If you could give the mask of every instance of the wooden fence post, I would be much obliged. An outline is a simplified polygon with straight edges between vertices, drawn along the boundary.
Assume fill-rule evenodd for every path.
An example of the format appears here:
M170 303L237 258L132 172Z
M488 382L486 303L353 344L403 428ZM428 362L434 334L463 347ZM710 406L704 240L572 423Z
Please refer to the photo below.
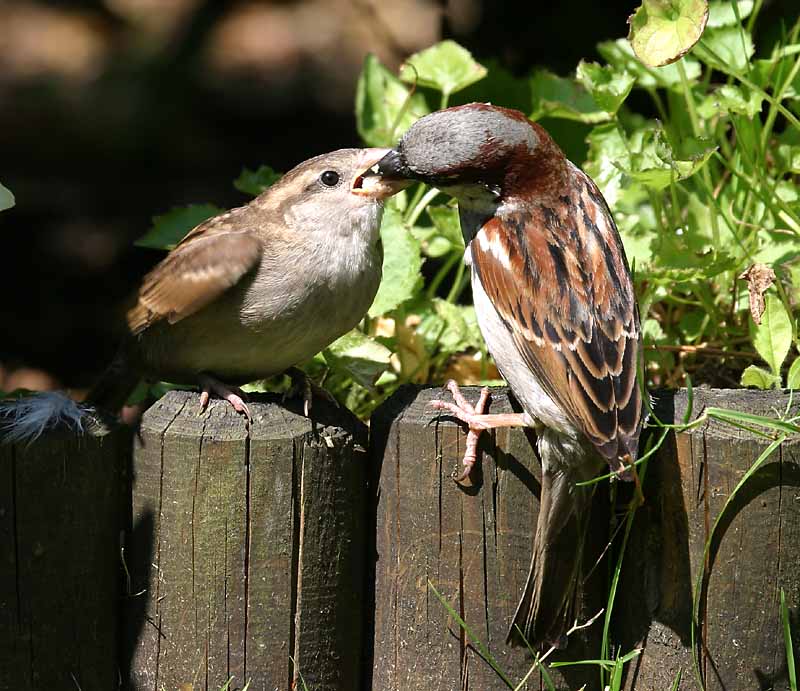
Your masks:
M460 426L426 406L440 391L405 387L374 414L371 423L375 473L375 613L371 691L405 691L424 689L492 691L507 688L433 593L429 582L438 589L515 685L524 677L532 661L525 652L505 646L505 634L527 574L538 505L538 464L525 431L499 430L483 439L482 479L470 490L458 488L449 477L462 455L465 436ZM698 689L693 671L691 646L692 590L710 530L728 495L771 440L712 421L680 435L672 435L649 464L644 489L646 501L635 516L615 602L610 639L620 654L644 645L644 653L626 668L626 689L670 689L680 669L682 690ZM787 441L745 487L716 535L701 607L701 670L708 690L789 689L777 594L783 586L792 615L792 629L797 650L800 595L800 438ZM710 405L770 415L785 409L789 395L776 392L695 390L694 418ZM597 492L585 563L593 564L612 534L608 499ZM599 690L599 668L578 665L549 672L557 688ZM610 562L604 560L594 570L583 605L580 622L606 605ZM598 659L602 618L571 643L561 660ZM682 421L686 406L686 392L663 395L659 408L664 422ZM511 410L504 389L493 391L492 413ZM616 560L621 529L604 559ZM624 518L625 502L617 502L617 527ZM535 673L526 688L545 688ZM619 486L621 496L630 497L630 486ZM475 401L478 389L465 390L467 397Z
M364 610L367 485L366 429L349 412L317 399L313 404L312 421L277 404L277 396L258 397L249 405L253 415L251 428L223 401L212 401L207 414L199 415L197 394L172 391L145 414L133 460L133 523L126 557L131 580L125 627L130 689L217 691L231 678L230 691L249 685L249 691L301 688L299 673L313 691L355 691L360 689Z
M671 437L649 467L645 491L647 503L637 512L622 574L618 614L613 631L624 647L644 646L644 653L632 664L626 679L628 689L671 688L680 669L682 676L680 691L699 689L698 675L708 691L789 690L787 663L780 613L780 589L784 589L790 617L797 666L800 661L800 438L791 435L749 479L727 509L712 540L699 601L699 670L694 665L691 643L692 602L698 574L703 571L705 546L724 504L746 472L773 440L712 419L697 428ZM712 390L695 388L691 419L696 419L708 407L720 407L773 417L784 414L790 401L789 393L745 390ZM656 411L662 419L683 422L687 407L686 391L662 396ZM798 400L795 396L790 417L798 415Z
M130 454L130 432L116 428L103 436L80 435L65 430L49 431L31 444L0 444L0 691L75 691L107 691L118 687L119 677L117 649L119 617L120 547L122 479Z

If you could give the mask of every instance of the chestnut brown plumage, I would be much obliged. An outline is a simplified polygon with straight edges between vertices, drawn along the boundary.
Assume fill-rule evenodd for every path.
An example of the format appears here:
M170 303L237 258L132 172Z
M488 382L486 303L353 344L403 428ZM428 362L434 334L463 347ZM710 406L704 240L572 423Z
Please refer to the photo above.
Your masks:
M593 489L576 484L596 476L605 461L621 478L630 478L629 464L635 460L643 415L642 395L637 380L641 341L639 318L625 252L610 212L594 181L569 161L544 129L516 111L484 104L468 104L433 113L414 124L377 168L383 175L422 180L457 198L478 321L488 347L524 412L516 415L484 415L485 392L476 408L466 403L453 382L448 384L456 402L437 401L435 407L452 412L470 427L462 479L474 464L479 431L498 426L531 426L537 429L542 471L541 501L531 568L509 636L512 640L565 645L563 635L570 624L581 577L581 557Z

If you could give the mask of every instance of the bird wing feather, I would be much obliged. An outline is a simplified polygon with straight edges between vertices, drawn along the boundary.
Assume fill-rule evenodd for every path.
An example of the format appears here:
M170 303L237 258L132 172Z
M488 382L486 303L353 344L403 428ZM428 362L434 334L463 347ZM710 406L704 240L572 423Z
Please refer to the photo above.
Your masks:
M471 244L473 257L482 285L512 335L522 357L544 389L577 428L581 430L615 469L622 459L635 459L642 419L642 402L637 376L641 338L638 313L630 275L619 235L605 201L594 183L577 168L573 170L573 189L549 203L542 202L489 219Z
M144 279L138 294L137 304L127 313L128 327L136 336L155 323L164 320L173 324L195 313L216 299L256 266L262 254L264 244L252 230L235 230L230 217L243 210L237 209L208 220L194 228Z

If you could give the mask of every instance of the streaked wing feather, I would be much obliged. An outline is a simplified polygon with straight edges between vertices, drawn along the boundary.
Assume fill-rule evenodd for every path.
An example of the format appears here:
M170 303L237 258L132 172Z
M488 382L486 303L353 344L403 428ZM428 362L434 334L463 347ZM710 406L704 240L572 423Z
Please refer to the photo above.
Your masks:
M486 222L472 246L473 260L485 291L513 334L519 352L545 390L614 468L622 458L635 458L642 419L642 401L637 379L638 358L641 345L640 327L633 289L621 242L608 209L594 183L578 169L573 169L573 190L556 201Z
M127 315L129 329L135 336L162 319L172 324L198 311L216 299L256 266L262 253L262 243L254 233L248 230L232 230L228 219L230 214L224 214L198 226L144 278L136 306Z

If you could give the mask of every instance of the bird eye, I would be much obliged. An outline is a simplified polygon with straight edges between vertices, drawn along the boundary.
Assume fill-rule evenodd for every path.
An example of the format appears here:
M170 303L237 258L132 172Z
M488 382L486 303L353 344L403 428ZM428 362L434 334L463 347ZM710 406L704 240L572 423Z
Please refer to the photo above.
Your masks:
M331 170L327 170L322 173L320 177L321 182L326 186L330 187L334 187L338 184L340 179L340 175L335 171Z

